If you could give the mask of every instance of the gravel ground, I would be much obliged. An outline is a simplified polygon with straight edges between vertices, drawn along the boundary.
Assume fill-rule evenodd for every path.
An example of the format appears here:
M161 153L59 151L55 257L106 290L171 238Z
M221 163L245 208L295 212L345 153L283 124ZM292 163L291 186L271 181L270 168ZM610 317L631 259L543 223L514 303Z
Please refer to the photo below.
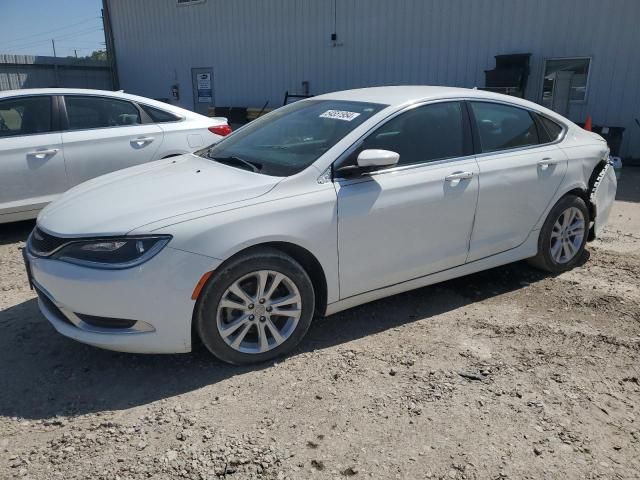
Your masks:
M609 227L602 239L589 244L584 264L572 271L555 277L535 271L522 262L396 296L316 321L299 352L275 364L243 369L222 364L201 350L186 355L150 356L113 353L78 344L57 334L39 313L32 293L27 287L19 250L33 223L0 225L0 478L90 479L328 479L348 477L389 479L610 478L640 478L640 169L625 169Z

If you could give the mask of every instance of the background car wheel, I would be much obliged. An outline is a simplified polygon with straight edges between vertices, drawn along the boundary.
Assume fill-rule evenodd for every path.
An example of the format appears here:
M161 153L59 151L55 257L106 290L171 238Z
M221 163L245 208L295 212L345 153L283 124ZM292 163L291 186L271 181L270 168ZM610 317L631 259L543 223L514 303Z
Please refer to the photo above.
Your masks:
M540 232L538 248L538 254L528 261L535 267L549 272L558 273L572 269L580 260L583 254L588 234L589 220L589 212L583 199L574 195L567 195L558 201L549 214Z
M201 340L214 355L223 361L235 364L248 364L266 361L287 353L301 341L310 325L315 307L315 297L312 282L303 267L291 257L275 249L261 249L234 259L213 275L207 284L196 307L196 328Z

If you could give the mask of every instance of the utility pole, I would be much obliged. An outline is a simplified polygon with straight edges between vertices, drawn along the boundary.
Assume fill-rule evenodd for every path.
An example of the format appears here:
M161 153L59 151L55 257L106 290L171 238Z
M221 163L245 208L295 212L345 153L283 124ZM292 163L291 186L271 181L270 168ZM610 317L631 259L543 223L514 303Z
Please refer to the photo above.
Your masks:
M76 60L78 58L77 49L74 49L75 56Z
M59 85L58 71L58 67L57 60L54 60L54 66L53 64L54 70L54 76L55 86L58 87ZM55 46L55 40L51 39L54 57L55 58L57 58Z

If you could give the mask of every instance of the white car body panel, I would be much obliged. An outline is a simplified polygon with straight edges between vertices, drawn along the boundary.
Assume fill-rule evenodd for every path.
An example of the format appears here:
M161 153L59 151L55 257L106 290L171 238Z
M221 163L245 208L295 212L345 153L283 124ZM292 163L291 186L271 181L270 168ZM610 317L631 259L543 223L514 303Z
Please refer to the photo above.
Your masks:
M537 148L477 156L480 172L480 188L476 213L476 219L467 261L473 261L514 248L522 244L550 204L563 179L567 169L567 157L555 144ZM539 162L550 162L543 165Z
M52 88L48 89L27 89L0 92L0 100L32 96L59 96L72 95L105 97L133 102L166 111L182 118L176 121L116 126L112 127L74 130L65 130L49 133L0 137L0 223L35 218L41 209L68 189L85 181L104 174L166 157L190 153L219 141L221 137L209 131L209 127L228 123L225 118L211 118L158 101L121 92L81 89ZM55 154L35 161L29 151L57 149Z
M230 205L264 195L278 182L279 178L256 174L210 161L194 155L183 155L120 171L94 179L71 190L58 201L46 207L39 216L39 226L46 231L51 231L61 236L74 236L81 224L81 231L90 231L97 235L122 235L158 220L170 222L180 214ZM109 221L105 222L104 214L96 216L95 210L106 203L111 204ZM158 191L165 192L161 197L157 196ZM212 179L216 179L216 184L212 186ZM195 204L200 208L194 209Z
M6 216L10 221L35 217L41 208L69 188L68 180L66 175L61 133L57 133L34 134L21 137L12 137L0 138L0 203L0 224Z
M162 261L157 257L134 269L110 271L98 276L86 275L87 269L76 265L29 256L34 280L40 289L44 291L61 307L74 312L134 319L148 322L155 327L155 331L117 335L87 331L71 326L50 310L40 301L41 310L57 330L64 335L95 346L127 352L154 353L178 353L191 351L191 317L193 302L190 297L194 287L192 280L217 267L220 261L167 247L163 251ZM175 296L170 303L163 297L165 289L171 290Z
M364 180L337 180L340 275L342 297L347 297L461 265L466 261L478 194L478 167L475 158L425 165L374 175ZM444 177L462 171L474 174L470 179L446 182ZM446 224L446 229L437 227Z
M558 115L530 102L487 92L435 87L384 87L328 94L315 99L347 99L390 104L336 143L306 169L287 178L264 175L190 155L152 162L96 178L70 190L40 214L37 227L59 237L76 237L163 234L174 236L168 246L144 265L123 271L99 270L31 256L34 280L59 304L74 312L149 321L156 331L127 335L87 332L59 321L43 304L42 311L61 333L84 342L115 350L143 352L181 352L190 350L191 321L196 301L189 296L201 278L238 253L257 245L289 245L302 250L320 265L326 282L326 303L320 306L327 315L379 298L534 256L537 252L540 229L550 209L564 195L574 190L588 194L593 170L607 158L608 149L600 137L584 131ZM364 136L407 105L441 100L471 98L505 102L545 114L566 126L565 136L557 143L416 165L394 167L353 180L331 178L329 167ZM610 208L616 188L608 175L595 210L604 213ZM455 183L444 178L460 171L471 175ZM551 166L538 165L543 159L551 159ZM602 227L596 216L596 230Z
M65 164L70 185L76 185L101 175L154 160L163 143L163 132L157 124L147 124L143 125L127 126L62 132Z

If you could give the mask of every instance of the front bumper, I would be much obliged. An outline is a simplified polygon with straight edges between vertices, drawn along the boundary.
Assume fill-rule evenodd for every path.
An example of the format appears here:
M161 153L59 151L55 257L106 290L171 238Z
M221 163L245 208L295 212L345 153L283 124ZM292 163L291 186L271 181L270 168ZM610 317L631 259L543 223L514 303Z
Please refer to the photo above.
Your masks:
M191 326L194 303L191 296L195 286L203 274L215 269L219 264L219 260L171 248L166 246L159 254L140 266L123 270L103 270L84 267L60 261L35 256L27 252L26 257L31 269L34 286L38 290L40 310L59 333L80 342L111 350L136 353L179 353L191 351ZM109 328L84 321L95 317L104 317L108 319L129 319L134 322L124 328Z

